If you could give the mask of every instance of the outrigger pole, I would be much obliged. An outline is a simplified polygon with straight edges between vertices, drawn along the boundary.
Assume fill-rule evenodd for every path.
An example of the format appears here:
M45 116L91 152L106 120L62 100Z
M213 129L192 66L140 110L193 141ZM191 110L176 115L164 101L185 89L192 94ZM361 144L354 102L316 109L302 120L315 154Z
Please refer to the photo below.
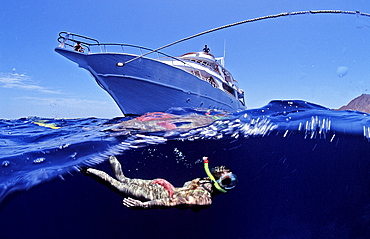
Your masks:
M310 14L343 14L361 16L370 17L370 14L357 11L332 10L311 10L307 11L285 12L280 14L270 15L249 19L226 25L215 28L184 38L163 46L146 53L125 62L124 64L126 64L147 55L160 50L187 40L203 35L223 29L243 24L248 23L254 22L262 20L282 17L289 16L303 15Z

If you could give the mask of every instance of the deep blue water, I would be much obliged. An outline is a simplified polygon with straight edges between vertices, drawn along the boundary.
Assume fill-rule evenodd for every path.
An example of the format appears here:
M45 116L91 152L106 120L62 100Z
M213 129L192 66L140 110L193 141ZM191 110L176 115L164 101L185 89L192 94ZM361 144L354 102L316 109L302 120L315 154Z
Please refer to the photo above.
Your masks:
M0 120L0 201L0 238L321 238L370 238L370 115L361 112L335 111L313 104L301 101L273 101L261 108L229 113L188 109L173 109L167 112L169 118L145 121L134 118L99 119L94 118L74 119L44 119L33 117L14 120ZM211 208L195 213L189 210L168 209L164 210L133 211L122 206L122 198L102 185L79 173L79 168L87 165L111 172L106 160L108 155L117 155L127 176L148 179L162 177L178 186L191 179L205 175L200 159L204 156L209 156L211 165L225 164L238 175L239 182L236 188L227 194L215 197Z

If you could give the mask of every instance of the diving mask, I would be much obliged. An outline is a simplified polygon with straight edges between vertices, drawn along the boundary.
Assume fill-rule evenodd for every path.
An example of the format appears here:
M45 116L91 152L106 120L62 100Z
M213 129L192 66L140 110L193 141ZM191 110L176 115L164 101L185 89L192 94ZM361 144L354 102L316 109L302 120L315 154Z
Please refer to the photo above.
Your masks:
M236 185L238 181L236 175L230 172L229 173L225 173L221 175L221 176L216 182L224 189L228 190L233 189Z
M204 168L207 175L211 180L213 182L216 189L223 193L224 193L228 192L226 191L232 189L236 186L237 182L237 178L235 174L228 172L223 173L219 179L217 181L211 173L209 169L208 162L209 164L208 157L203 157L204 164Z

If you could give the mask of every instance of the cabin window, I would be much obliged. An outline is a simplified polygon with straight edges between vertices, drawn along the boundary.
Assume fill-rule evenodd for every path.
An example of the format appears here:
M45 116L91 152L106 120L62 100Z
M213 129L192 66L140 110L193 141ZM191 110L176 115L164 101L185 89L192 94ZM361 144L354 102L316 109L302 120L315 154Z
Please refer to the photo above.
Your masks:
M206 81L210 83L213 87L218 88L218 84L217 83L213 78L211 75L210 77L205 79Z
M235 93L234 89L225 83L222 83L223 89L227 92L229 93L235 97Z

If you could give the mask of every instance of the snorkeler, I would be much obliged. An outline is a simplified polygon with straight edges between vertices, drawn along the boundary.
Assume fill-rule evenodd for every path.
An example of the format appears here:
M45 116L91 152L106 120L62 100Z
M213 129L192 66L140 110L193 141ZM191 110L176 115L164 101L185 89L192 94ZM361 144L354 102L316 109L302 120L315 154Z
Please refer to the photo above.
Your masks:
M163 179L146 180L140 179L132 179L125 177L122 171L121 165L116 157L112 156L108 159L116 179L104 172L93 168L87 168L81 171L84 174L107 186L116 192L124 196L123 203L126 207L133 209L144 209L167 208L175 207L180 208L188 208L196 211L210 206L212 202L212 198L218 194L225 193L234 188L237 183L237 178L226 166L213 167L212 174L208 167L208 157L203 157L205 170L208 177L204 178L197 178L191 181L185 183L183 187L176 188L170 183Z

